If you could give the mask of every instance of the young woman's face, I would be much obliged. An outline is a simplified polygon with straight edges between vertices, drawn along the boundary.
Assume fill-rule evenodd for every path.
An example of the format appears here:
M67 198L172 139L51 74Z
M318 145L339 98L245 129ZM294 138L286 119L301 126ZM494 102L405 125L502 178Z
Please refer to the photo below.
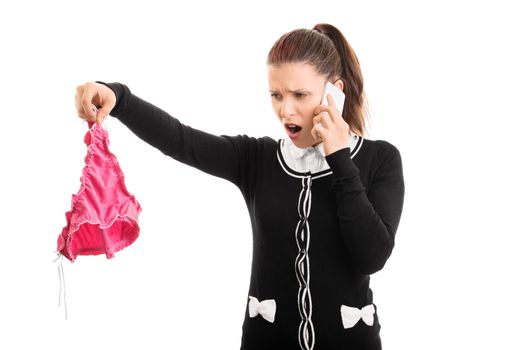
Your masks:
M280 65L268 65L268 70L269 88L271 96L273 109L281 122L291 140L297 147L304 148L309 147L318 143L311 134L311 130L313 126L314 109L321 103L326 78L318 73L312 65L305 63L287 63Z

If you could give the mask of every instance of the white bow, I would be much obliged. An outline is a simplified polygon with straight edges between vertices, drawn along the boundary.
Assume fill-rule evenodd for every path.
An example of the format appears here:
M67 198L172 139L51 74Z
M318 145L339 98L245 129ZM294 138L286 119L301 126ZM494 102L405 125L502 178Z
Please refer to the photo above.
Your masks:
M274 299L264 300L260 302L255 297L249 296L250 301L248 306L249 308L249 317L253 318L260 314L263 318L272 323L274 322L276 310L276 303Z
M353 327L361 318L368 326L372 326L374 322L374 317L375 309L372 303L360 309L358 308L351 307L344 305L341 306L341 313L343 325L345 329Z

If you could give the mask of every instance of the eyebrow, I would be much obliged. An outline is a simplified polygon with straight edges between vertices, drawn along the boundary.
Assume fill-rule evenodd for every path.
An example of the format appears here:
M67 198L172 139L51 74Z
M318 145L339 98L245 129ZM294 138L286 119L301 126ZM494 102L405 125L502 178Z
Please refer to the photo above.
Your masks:
M288 92L297 93L308 93L308 91L304 89L298 89L296 90L291 90ZM273 90L270 89L269 92L272 93L276 93L279 91Z

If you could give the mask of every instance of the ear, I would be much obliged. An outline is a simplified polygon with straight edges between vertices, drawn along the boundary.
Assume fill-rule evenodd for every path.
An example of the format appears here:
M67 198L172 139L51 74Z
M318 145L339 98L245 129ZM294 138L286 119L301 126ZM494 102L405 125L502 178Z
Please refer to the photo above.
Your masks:
M336 80L333 84L337 87L342 91L344 91L344 83L341 79L337 79L339 80Z

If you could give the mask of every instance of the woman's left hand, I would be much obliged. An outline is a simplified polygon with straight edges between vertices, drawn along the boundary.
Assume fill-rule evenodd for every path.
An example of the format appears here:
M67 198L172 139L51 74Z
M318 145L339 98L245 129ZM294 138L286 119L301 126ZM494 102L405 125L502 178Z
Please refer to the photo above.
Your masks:
M330 94L327 94L328 105L320 105L314 110L313 127L311 131L314 140L323 142L324 151L326 156L341 149L349 147L348 138L349 140L349 126L343 118L341 114L337 109L334 100Z

